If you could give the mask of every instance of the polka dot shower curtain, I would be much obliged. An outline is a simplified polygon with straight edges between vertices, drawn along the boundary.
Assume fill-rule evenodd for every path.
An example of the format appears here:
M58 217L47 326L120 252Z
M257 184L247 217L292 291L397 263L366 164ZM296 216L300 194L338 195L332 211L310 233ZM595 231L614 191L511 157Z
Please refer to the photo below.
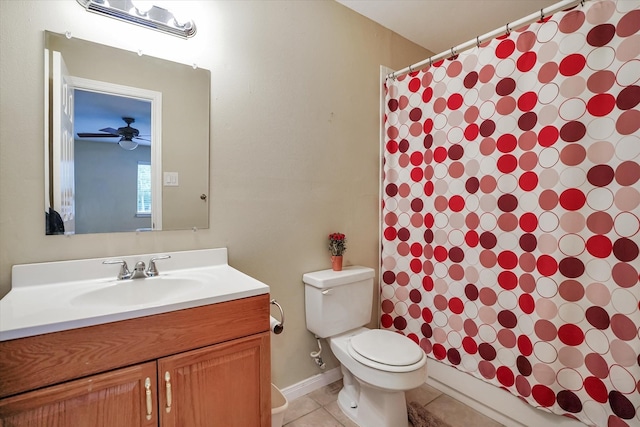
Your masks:
M640 205L640 2L636 0L589 1L423 69L387 82L385 126L381 283L382 327L403 333L418 343L429 356L510 392L536 407L580 420L590 426L640 426L640 286L639 281Z

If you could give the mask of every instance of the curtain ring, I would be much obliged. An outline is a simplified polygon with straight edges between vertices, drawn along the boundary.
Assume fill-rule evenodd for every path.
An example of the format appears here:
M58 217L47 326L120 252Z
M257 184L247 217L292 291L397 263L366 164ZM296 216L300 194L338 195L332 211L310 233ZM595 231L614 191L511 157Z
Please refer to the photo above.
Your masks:
M510 31L511 32L509 27L509 23L507 23L506 26L506 35L510 35Z
M480 43L479 36L477 36L476 39L476 45L478 49L480 47Z
M432 57L429 57L429 62L430 68L433 64L432 59Z
M415 70L412 69L412 65L409 65L408 69L409 67L409 72L411 73Z
M455 57L455 53L454 48L453 46L451 49L451 58Z
M581 0L580 4L581 2L581 7L584 7L585 3L585 0Z
M545 9L540 9L540 21L543 21L544 19L544 14L543 10Z

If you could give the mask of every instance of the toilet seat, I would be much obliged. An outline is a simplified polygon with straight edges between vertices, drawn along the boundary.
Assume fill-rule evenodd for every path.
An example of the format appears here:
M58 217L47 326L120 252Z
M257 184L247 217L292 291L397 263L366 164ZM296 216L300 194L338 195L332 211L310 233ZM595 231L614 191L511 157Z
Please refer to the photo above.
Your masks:
M374 329L352 336L348 344L348 351L351 356L360 363L379 370L390 372L409 372L420 368L426 360L426 356L420 347L411 340L405 336L397 333L386 330Z

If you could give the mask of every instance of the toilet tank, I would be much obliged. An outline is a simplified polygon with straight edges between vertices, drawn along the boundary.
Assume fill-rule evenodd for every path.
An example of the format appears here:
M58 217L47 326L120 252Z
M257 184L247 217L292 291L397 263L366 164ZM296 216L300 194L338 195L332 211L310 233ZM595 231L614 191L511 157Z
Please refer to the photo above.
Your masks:
M306 323L307 329L319 337L326 338L366 325L370 322L372 309L374 284L374 269L358 266L345 267L342 271L325 270L303 274L303 281L305 285L305 301Z

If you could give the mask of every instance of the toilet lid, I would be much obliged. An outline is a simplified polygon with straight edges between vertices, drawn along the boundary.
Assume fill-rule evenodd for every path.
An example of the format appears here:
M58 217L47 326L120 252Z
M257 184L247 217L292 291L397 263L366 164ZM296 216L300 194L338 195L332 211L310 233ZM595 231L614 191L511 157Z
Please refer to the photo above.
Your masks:
M422 359L424 354L421 348L414 342L410 339L398 333L385 330L375 329L357 335L351 338L351 348L360 355L365 358L381 364L392 366L405 366L412 365L418 362Z

